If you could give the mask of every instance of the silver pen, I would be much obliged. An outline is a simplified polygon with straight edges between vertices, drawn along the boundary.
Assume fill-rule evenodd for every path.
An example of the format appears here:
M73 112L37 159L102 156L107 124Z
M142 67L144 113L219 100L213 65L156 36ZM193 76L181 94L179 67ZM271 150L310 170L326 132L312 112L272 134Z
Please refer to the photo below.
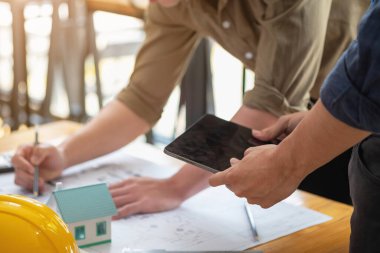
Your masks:
M39 169L38 165L34 165L34 174L33 191L33 195L36 197L40 196L39 195ZM38 125L36 125L35 128L35 139L34 144L36 147L39 143L38 129Z
M253 235L253 238L255 242L259 241L259 236L257 230L256 224L254 219L250 208L250 205L245 199L244 204L245 210L248 218Z

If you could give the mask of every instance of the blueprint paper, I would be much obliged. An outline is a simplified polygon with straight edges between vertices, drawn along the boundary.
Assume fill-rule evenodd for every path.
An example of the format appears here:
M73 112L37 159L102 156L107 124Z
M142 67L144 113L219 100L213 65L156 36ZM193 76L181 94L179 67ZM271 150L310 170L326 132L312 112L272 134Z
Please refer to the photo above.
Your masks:
M328 221L330 217L312 210L282 202L268 209L263 209L255 205L251 207L260 238L259 242L254 242L248 219L244 209L244 201L238 198L223 186L205 190L186 201L178 209L160 213L136 215L117 221L112 221L112 243L84 249L90 253L119 253L128 252L132 249L153 250L153 249L198 251L233 250L243 250L295 232L308 227ZM135 151L145 150L144 157L159 159L158 162L152 162L133 155L133 149L125 148L103 157L78 165L67 170L60 180L65 188L102 182L113 183L129 177L148 176L158 178L168 177L178 171L178 163L171 163L166 161L166 157L157 150L144 147L148 145L138 144ZM13 184L13 174L0 175L0 193L15 193L33 196ZM49 194L37 198L45 203ZM52 190L54 186L48 186L48 191Z

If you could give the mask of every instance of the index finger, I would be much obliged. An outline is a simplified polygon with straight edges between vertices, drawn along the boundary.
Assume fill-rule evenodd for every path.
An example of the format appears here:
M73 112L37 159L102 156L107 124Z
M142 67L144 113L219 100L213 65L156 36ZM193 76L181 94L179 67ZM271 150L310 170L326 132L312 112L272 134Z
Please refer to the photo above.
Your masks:
M226 182L226 177L228 173L231 169L231 168L228 169L224 171L220 172L219 172L213 175L209 178L209 182L210 186L216 187L217 186L224 185L228 182Z

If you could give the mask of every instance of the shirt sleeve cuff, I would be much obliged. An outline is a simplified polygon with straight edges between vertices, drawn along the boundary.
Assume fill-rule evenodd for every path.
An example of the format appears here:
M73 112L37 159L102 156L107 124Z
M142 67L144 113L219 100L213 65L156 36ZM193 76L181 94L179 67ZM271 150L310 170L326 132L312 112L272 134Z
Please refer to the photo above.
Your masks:
M138 92L133 89L132 85L127 86L129 87L122 89L116 97L116 99L124 104L135 113L140 117L143 119L152 127L155 125L160 118L162 112L162 108L160 111L159 107L154 108L150 108L149 103L145 102L145 98L144 96L140 96Z
M260 84L256 79L256 84L252 90L246 92L243 99L243 104L248 107L257 109L268 112L278 117L287 114L302 111L306 111L309 100L307 95L306 98L297 105L291 105L286 97L282 93L272 86Z

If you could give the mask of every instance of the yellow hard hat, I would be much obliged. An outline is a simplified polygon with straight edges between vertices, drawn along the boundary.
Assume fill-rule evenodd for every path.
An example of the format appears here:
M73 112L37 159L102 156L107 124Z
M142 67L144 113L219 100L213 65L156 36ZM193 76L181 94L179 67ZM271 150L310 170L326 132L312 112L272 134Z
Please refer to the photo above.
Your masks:
M13 195L0 195L0 252L9 253L79 253L79 250L73 237L66 225L57 214L45 205L35 200L23 196Z

